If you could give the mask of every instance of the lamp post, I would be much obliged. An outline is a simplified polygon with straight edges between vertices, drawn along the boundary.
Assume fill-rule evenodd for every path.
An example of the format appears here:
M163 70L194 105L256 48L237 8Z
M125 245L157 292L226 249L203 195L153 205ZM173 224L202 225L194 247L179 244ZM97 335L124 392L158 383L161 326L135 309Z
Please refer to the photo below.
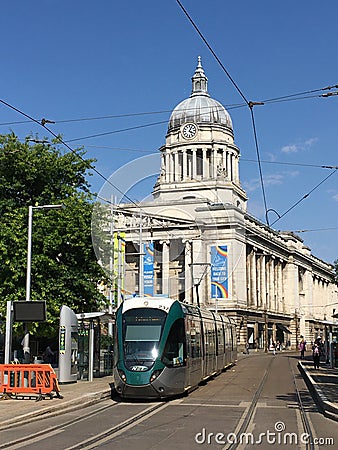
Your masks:
M26 301L30 301L31 287L31 267L32 245L32 235L33 213L33 209L42 209L46 210L57 209L62 209L64 205L43 205L39 206L29 206L28 223L28 233L27 256L27 261L26 284ZM25 363L29 363L30 361L29 335L29 330L28 325L29 324L25 323L24 328L24 337L22 343L24 355Z

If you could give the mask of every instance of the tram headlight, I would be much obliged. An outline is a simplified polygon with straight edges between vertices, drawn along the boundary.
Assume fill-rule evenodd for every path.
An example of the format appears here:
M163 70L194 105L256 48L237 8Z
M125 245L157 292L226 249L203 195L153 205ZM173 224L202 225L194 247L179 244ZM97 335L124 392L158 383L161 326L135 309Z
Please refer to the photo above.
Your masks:
M126 376L124 372L125 371L123 371L119 369L118 370L119 375L123 382L126 382Z
M162 371L162 369L158 370L155 370L152 374L150 378L150 383L151 383L159 376Z

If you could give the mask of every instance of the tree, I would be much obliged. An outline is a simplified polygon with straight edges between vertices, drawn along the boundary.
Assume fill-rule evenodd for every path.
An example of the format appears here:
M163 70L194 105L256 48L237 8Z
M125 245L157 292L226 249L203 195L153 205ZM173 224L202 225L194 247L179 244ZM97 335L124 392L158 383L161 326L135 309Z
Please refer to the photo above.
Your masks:
M86 177L94 160L84 158L85 152L80 149L73 152L62 152L58 148L57 141L51 144L46 142L32 144L30 136L21 143L14 134L0 135L0 310L5 315L6 300L25 300L26 291L27 239L28 205L64 204L64 210L51 210L35 209L33 216L31 287L31 300L47 300L47 323L38 324L38 335L49 334L57 331L60 308L64 304L70 307L76 312L88 312L101 309L105 302L105 298L97 289L99 284L105 282L105 273L97 262L91 241L91 219L93 207L93 199Z

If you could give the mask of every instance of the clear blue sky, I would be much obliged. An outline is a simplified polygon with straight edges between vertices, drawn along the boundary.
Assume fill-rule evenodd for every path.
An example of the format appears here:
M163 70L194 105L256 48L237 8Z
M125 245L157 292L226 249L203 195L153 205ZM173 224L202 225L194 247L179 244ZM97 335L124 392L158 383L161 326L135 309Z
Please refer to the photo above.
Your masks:
M235 108L243 99L183 13L176 0L131 0L127 2L75 0L2 0L0 19L1 65L0 75L1 99L39 120L45 118L56 121L51 127L54 132L62 134L72 147L84 146L88 157L97 158L96 168L105 178L135 158L155 153L164 143L170 111L191 92L191 77L194 72L198 55L202 55L202 63L209 80L209 93L227 108L233 120L236 144L241 150L240 172L242 184L249 197L248 211L265 223L265 216L250 111L248 107ZM318 89L338 84L337 31L338 1L288 0L281 1L261 0L182 0L183 4L246 98L255 102ZM318 95L335 90L314 93L312 98L265 104L254 108L255 121L263 174L267 206L281 215L315 188L333 170L317 167L324 165L337 166L338 128L337 124L338 96L323 98ZM338 170L272 227L278 230L318 230L299 233L314 255L329 262L338 258ZM12 130L21 138L31 133L50 138L47 132L34 123L5 124L26 119L0 104L0 133L5 134ZM89 180L97 193L103 184L103 179L94 174ZM67 120L136 114L148 114L83 121L66 122ZM124 128L138 127L159 122L159 124L122 132ZM114 133L88 139L83 137L110 132ZM278 217L271 211L269 217L271 223ZM149 186L141 189L152 190L152 179Z

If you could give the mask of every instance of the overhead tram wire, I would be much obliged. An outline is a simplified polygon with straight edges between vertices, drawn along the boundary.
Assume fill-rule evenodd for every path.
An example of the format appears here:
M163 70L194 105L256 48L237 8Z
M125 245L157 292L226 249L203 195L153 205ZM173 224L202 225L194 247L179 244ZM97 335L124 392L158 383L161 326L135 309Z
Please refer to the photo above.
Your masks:
M194 220L190 220L185 218L179 218L164 216L160 214L151 213L144 213L147 217L160 220L164 220L187 224L194 224L195 222ZM135 213L136 212L127 207L129 206L120 206L108 199L100 196L98 193L96 196L98 198L109 205L115 207L114 212L122 212L127 215L134 215Z
M337 83L336 85L328 86L322 88L310 90L304 92L282 96L270 99L262 100L263 103L271 103L275 102L288 101L296 99L297 101L298 99L313 98L327 96L327 94L324 94L312 96L306 96L306 94L311 94L327 90L336 89L338 88L338 87Z
M53 123L55 122L44 119L39 121L5 101L0 98L0 103L1 103L32 121L45 129L61 143L75 155L85 163L87 164L88 168L92 170L101 178L115 189L122 195L131 203L137 207L141 212L142 210L139 204L132 199L109 180L90 164L80 155L65 142L60 136L56 134L50 129L46 125L46 123ZM149 214L145 213L146 217Z
M248 100L244 94L225 67L213 49L195 23L189 14L180 1L181 0L176 0L176 1L192 25L198 34L214 57L233 85L244 101L250 110L256 150L261 185L264 205L266 220L268 226L269 226L267 202L266 197L262 170L257 135L255 122L253 110L253 106L263 103L257 102L252 102Z
M338 227L329 227L327 228L323 228L311 229L307 229L293 230L294 233L303 233L310 232L327 231L338 230Z
M287 214L293 209L297 206L304 200L309 197L309 195L315 191L318 188L328 179L337 172L338 168L335 168L333 171L322 180L313 188L306 194L296 202L282 214L280 216L277 212L278 216L278 218L270 225L272 226L273 225Z
M338 95L338 91L317 95L305 95L307 94L333 89L338 89L338 85L334 85L326 87L307 91L299 93L293 94L262 100L256 103L261 104L278 103L290 101L327 97ZM86 121L93 121L124 118L133 117L148 116L160 114L166 114L172 112L172 110L162 110L160 111L154 111L130 113L109 115L104 116L88 117L55 120L55 124L64 123L72 123ZM4 122L0 123L0 126L6 126L13 125L30 123L32 120L24 120L18 121ZM248 106L247 102L243 103L224 105L227 110L232 110ZM152 124L147 124L144 126L149 126Z
M176 1L201 38L217 61L249 108L250 109L255 143L257 156L257 160L259 168L260 178L263 196L267 226L270 226L268 218L268 212L264 186L258 143L255 122L253 111L253 106L262 105L268 101L256 102L248 101L244 94L226 69L212 48L187 11L179 0ZM337 169L330 174L312 189L309 193L305 195L291 207L280 216L277 212L278 217L271 225L271 226L283 217L307 197L323 183L336 172ZM289 99L290 100L296 95L303 95L301 94L292 94L288 96L277 98L276 100L280 101ZM321 97L326 97L334 95L338 95L337 91L332 93L322 94ZM338 85L334 85L319 90L326 90L334 88L338 88Z
M161 121L153 123L142 125L125 128L123 129L115 130L107 132L99 133L78 138L70 139L65 142L72 142L98 137L114 134L127 131L153 126L166 123L169 121L165 120L165 121Z
M61 143L75 155L80 159L87 164L88 168L92 170L115 189L122 195L132 204L139 210L143 212L144 216L149 217L160 219L166 219L166 217L164 216L154 214L150 214L142 210L141 206L122 191L108 179L103 175L94 167L87 163L84 158L80 155L56 134L46 126L46 123L54 123L51 121L44 119L40 121L30 116L12 105L1 99L0 98L0 103L1 103L20 114L26 117L31 121L41 126L45 129ZM169 220L182 222L190 224L194 223L194 221L187 219L179 219L171 218ZM98 196L98 197L107 202L111 204L111 202Z
M273 161L261 160L262 163L267 164L285 165L290 166L308 167L313 168L333 169L338 169L338 166L330 165L311 164L303 163L293 163L289 162ZM241 158L241 161L250 162L256 162L256 160L244 158Z

